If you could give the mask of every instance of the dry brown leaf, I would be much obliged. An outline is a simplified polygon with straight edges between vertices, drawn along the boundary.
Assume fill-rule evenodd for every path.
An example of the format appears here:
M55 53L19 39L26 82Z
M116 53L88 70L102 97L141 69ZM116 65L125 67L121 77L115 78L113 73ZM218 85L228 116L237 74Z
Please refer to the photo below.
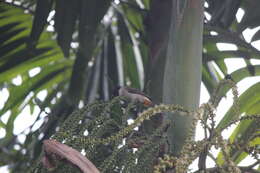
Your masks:
M75 165L81 169L83 173L100 173L100 172L95 166L95 165L79 152L71 147L70 147L55 140L44 140L43 143L43 150L44 148L45 155L42 160L42 162L45 167L49 169L53 169L55 167L54 163L51 162L52 158L56 158L65 159L69 162Z

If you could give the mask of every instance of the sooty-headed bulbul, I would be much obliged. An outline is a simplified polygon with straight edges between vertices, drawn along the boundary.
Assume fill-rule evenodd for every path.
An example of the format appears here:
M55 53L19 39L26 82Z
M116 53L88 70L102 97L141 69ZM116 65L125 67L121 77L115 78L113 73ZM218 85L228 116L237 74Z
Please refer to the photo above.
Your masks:
M137 101L144 104L146 106L152 106L154 105L150 98L145 94L137 89L126 87L121 87L119 86L115 89L114 94L116 96L124 96L128 98L132 101Z

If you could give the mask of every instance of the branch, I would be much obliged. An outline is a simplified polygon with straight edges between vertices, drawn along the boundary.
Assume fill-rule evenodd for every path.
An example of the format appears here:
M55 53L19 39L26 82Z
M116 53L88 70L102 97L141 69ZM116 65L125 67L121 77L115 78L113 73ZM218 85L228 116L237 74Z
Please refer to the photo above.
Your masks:
M45 155L43 156L42 161L43 165L48 169L53 169L55 166L53 162L53 160L57 159L60 160L65 159L72 164L75 165L81 169L83 173L100 173L98 169L95 166L95 165L79 152L76 150L70 147L55 140L45 140L43 143L43 147Z

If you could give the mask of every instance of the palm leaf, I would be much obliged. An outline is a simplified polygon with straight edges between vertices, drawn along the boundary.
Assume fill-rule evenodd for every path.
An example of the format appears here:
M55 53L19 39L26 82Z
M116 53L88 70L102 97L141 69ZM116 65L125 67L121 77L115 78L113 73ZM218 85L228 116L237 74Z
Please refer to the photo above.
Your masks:
M43 90L48 90L49 95L54 88L54 86L66 81L68 81L71 73L72 61L63 59L62 53L57 45L53 40L50 33L44 31L41 36L38 34L33 33L30 38L30 32L32 24L32 16L24 12L23 8L15 8L11 5L1 2L0 5L0 17L2 18L0 22L1 34L1 41L0 46L1 50L0 55L0 86L3 86L7 88L10 94L7 101L4 106L0 111L0 116L9 110L11 113L6 124L1 126L6 127L6 137L0 140L2 147L13 137L13 125L15 120L20 113L26 106L30 106L32 111L34 106L33 100L37 98L38 93ZM17 86L12 83L12 80L17 76L21 76L21 84ZM30 70L36 68L40 68L40 73L34 76L28 74ZM27 45L34 45L38 38L38 44L34 48ZM61 92L63 92L65 88L61 88ZM37 31L32 32L39 32L38 27Z

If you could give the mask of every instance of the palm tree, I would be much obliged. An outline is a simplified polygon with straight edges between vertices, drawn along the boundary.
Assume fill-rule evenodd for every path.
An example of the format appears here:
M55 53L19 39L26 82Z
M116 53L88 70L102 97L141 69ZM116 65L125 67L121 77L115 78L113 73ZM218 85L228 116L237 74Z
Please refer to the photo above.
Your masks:
M0 111L2 117L9 115L6 122L1 119L0 126L5 132L5 136L0 139L1 157L1 165L10 165L13 172L22 172L30 167L40 165L33 161L41 158L42 142L52 137L60 141L70 138L77 134L82 139L83 130L88 129L92 138L102 138L111 139L107 136L118 134L125 128L127 133L108 144L91 142L79 143L69 139L66 143L81 151L82 145L93 144L94 148L83 147L87 157L103 172L118 172L122 169L127 172L139 171L164 170L157 166L164 164L157 159L166 155L162 160L170 159L171 163L184 158L184 154L192 149L188 142L199 145L193 141L196 115L182 117L182 114L203 109L205 114L200 119L205 129L206 136L198 153L189 156L183 169L179 169L177 165L166 166L168 170L185 171L190 161L199 158L199 169L206 169L206 156L211 156L209 151L212 146L219 145L222 150L215 159L218 167L208 170L213 172L219 169L238 168L243 172L256 170L252 168L258 164L259 160L245 168L235 166L249 155L256 156L255 152L259 143L258 125L259 117L259 83L252 86L241 95L237 94L235 84L247 77L260 75L260 66L252 64L250 60L259 58L260 53L252 42L259 40L260 31L257 31L249 42L245 40L243 33L246 29L259 27L258 0L225 0L221 2L210 0L203 1L173 0L147 0L125 1L77 0L73 1L59 0L38 0L37 2L29 0L7 0L0 3L0 41L0 86L10 94ZM140 109L135 103L129 103L124 114L117 98L113 99L113 90L116 85L130 86L145 91L157 105L158 103L181 105L170 109L174 112L165 113L164 106L157 108L163 112L163 122L161 115L155 116L144 122L139 118L142 125L138 139L142 144L136 155L128 147L134 140L135 134L126 124L128 117L120 116L132 114L132 107ZM14 134L14 123L16 119L27 106L33 112L40 107L40 111L34 123L21 134ZM234 94L234 104L217 125L214 120L214 110L230 89ZM224 60L234 57L240 57L248 65L229 74ZM208 103L199 109L200 84L202 80L211 97ZM226 144L219 134L225 129L236 122L240 122L228 140L230 144ZM237 46L237 50L220 51L217 47L217 43L230 43ZM244 15L241 21L236 20L237 10L244 10ZM126 144L122 149L117 148L124 137ZM44 90L47 94L44 99L38 96ZM80 112L74 111L83 105L87 105ZM71 168L66 167L57 168L60 172ZM25 142L18 139L20 135L25 135ZM41 122L40 127L35 130L34 125ZM18 84L14 82L15 77L21 80ZM96 119L100 119L103 124L97 124ZM78 125L79 120L87 125ZM38 70L38 74L32 74L33 70ZM218 144L211 142L217 138ZM139 160L138 164L133 163L135 159ZM47 117L43 122L43 114ZM67 131L65 137L61 133ZM163 137L158 140L158 134ZM229 79L228 83L222 79ZM57 129L61 129L57 134Z

